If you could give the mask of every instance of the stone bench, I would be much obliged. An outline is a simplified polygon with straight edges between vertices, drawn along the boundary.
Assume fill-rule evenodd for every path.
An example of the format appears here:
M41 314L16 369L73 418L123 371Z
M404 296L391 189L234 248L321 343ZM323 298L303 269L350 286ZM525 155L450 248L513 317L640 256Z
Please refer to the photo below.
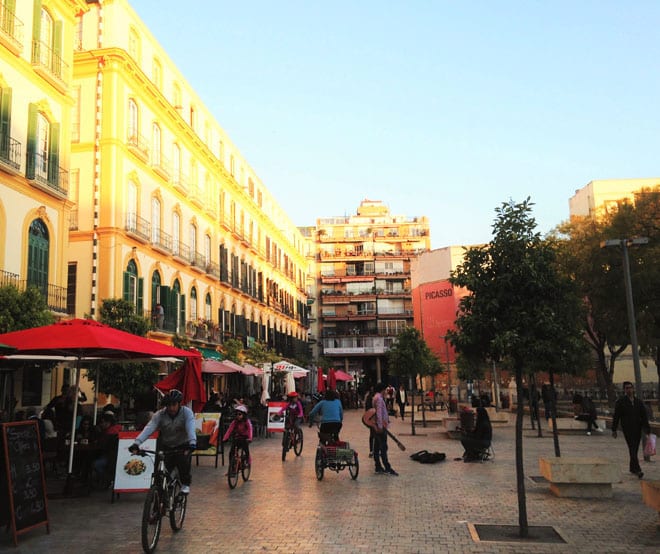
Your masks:
M621 473L619 465L607 459L594 457L581 458L575 457L554 457L550 458L540 458L539 463L541 474L550 484L550 491L558 497L595 498L608 498L612 496L612 483L617 483L621 481Z
M510 420L509 419L509 412L505 411L497 411L495 407L486 407L485 409L488 413L491 424L508 424Z
M644 503L658 512L658 522L657 527L660 531L660 481L644 480L641 481L642 497Z
M557 428L557 432L572 433L587 432L587 423L588 422L567 417L563 417L559 418L556 418ZM602 420L597 420L595 423L599 429L604 430L606 426ZM553 430L553 423L552 418L548 420L550 430Z

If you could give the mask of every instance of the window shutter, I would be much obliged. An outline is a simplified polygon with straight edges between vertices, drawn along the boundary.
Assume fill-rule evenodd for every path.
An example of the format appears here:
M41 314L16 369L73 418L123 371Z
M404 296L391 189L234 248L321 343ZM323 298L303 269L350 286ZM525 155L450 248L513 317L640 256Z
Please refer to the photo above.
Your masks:
M58 188L62 185L59 181L59 151L60 129L60 123L52 123L50 126L50 138L48 166L48 182L58 186Z
M179 320L179 326L181 330L185 330L186 316L186 308L185 295L181 294L180 297L180 302L179 309L180 307Z
M137 301L136 312L139 316L143 316L144 306L143 300L144 282L144 278L140 277L142 278L138 278L137 287L138 287L137 294Z
M41 20L42 0L34 0L33 5L33 30L32 35L33 43L36 49L33 53L33 62L35 59L39 59L39 44L41 36Z
M3 88L1 91L0 118L0 154L5 159L9 160L10 149L11 123L11 110L12 88Z
M128 272L123 272L123 300L127 301L131 301L129 292L130 290L130 280L131 274Z
M27 151L26 168L26 177L29 179L34 179L35 175L35 158L37 143L37 120L38 110L36 104L29 104L28 111L28 130L26 150Z

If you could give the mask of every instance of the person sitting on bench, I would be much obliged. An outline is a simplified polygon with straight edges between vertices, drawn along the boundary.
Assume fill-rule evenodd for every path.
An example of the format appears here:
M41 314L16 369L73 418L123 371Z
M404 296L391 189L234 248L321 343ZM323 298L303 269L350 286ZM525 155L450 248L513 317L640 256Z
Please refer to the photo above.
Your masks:
M463 434L461 442L465 450L462 459L466 462L483 460L486 456L492 440L492 428L488 413L483 406L479 406L476 410L477 416L474 430Z

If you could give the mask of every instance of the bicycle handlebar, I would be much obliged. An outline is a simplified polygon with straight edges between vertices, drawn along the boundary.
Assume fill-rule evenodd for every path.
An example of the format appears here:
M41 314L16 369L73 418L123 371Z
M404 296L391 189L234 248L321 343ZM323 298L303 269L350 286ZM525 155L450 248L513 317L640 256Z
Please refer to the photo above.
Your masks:
M162 449L157 451L145 449L139 449L136 451L128 450L135 455L143 457L147 455L162 455L164 456L188 452L192 452L195 448L191 446L181 447L181 446L174 449L168 449L166 450Z

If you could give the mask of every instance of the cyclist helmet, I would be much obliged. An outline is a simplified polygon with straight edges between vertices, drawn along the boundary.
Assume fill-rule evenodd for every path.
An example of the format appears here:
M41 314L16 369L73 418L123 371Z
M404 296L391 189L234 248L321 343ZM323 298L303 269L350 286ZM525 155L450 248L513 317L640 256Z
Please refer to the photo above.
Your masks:
M168 394L163 397L162 404L166 406L177 403L181 403L183 399L183 395L180 390L175 389L171 389Z
M298 397L298 393L296 391L292 391L287 394L287 398L293 399Z
M246 406L242 405L239 405L235 407L236 412L240 412L244 414L247 414L248 410Z

